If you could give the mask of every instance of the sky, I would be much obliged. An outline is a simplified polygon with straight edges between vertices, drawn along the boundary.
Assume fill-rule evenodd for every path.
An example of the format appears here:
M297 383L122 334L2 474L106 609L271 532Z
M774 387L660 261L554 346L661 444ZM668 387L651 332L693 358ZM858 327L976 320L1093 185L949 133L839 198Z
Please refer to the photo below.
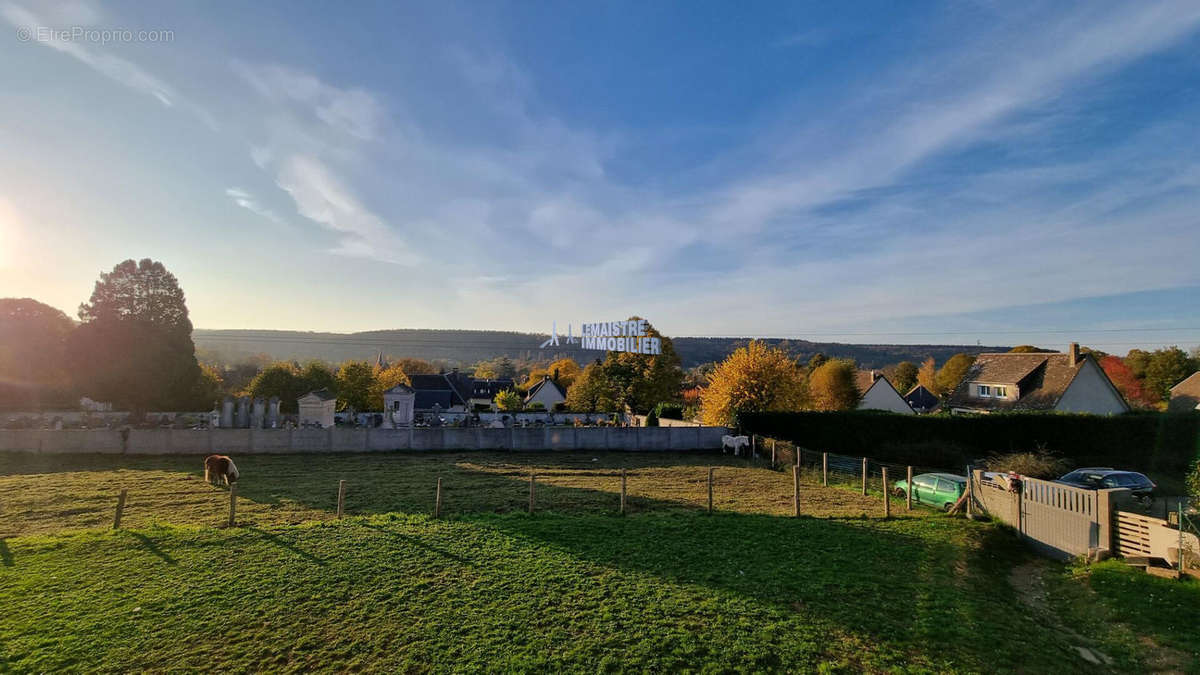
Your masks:
M768 336L863 342L1065 345L1071 339L1115 351L1133 347L1200 342L1200 3L1162 2L558 3L0 2L0 296L32 297L74 314L100 273L129 257L159 259L180 279L196 327L352 331L394 328L469 328L548 332L551 326L644 316L667 335Z

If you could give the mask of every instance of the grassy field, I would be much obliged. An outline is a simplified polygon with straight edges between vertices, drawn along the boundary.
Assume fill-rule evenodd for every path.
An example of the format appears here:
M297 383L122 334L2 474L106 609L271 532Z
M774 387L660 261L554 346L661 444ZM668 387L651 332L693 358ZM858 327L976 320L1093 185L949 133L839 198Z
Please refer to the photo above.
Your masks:
M259 456L242 458L238 527L218 528L227 514L227 492L202 483L197 458L0 456L0 671L221 669L234 672L290 670L509 671L954 671L1095 672L1075 648L1085 644L1113 658L1113 669L1134 671L1154 666L1168 647L1175 669L1195 669L1196 586L1132 575L1118 563L1079 569L1037 562L1003 529L893 504L894 519L881 519L881 498L804 480L802 518L791 518L791 475L741 461L694 455L450 453L422 455ZM1036 563L1050 600L1034 608L1013 588L1012 575ZM124 530L109 531L117 490L130 490ZM620 467L629 470L630 514L615 516ZM333 520L337 479L348 480L350 518ZM717 465L716 515L705 514L707 466ZM443 477L446 519L432 520L433 484ZM538 514L527 515L529 471L538 474ZM1156 618L1164 613L1193 632L1181 638Z

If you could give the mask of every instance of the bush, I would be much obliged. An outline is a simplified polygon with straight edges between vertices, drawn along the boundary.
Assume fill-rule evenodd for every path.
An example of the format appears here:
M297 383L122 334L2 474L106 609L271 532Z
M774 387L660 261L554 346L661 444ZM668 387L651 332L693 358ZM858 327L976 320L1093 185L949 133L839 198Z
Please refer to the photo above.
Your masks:
M1187 488L1193 507L1200 509L1200 458L1198 458L1187 478L1186 482Z
M657 414L652 410L645 418L645 422L644 426L649 427L659 427L659 418Z
M682 405L665 402L660 402L655 408L653 412L657 418L664 418L678 420L686 419L683 417L684 411Z
M1030 477L1049 480L1058 478L1068 471L1070 463L1043 448L1034 451L1010 453L989 457L986 462L986 468L991 471L1004 472L1013 472Z

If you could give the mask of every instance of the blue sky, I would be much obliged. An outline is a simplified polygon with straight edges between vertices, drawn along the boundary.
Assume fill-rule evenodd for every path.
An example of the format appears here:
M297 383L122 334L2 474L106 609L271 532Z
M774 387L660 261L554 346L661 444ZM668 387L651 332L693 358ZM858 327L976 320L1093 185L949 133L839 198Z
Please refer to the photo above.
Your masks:
M182 280L196 326L348 331L400 327L452 327L547 331L550 325L645 315L669 335L784 335L863 342L1064 343L1071 339L1111 347L1200 342L1200 9L1195 2L1075 3L948 2L828 4L736 3L36 3L0 1L0 295L32 296L72 313L101 271L130 256L159 258ZM172 31L170 40L101 42L86 36L42 39L45 27Z

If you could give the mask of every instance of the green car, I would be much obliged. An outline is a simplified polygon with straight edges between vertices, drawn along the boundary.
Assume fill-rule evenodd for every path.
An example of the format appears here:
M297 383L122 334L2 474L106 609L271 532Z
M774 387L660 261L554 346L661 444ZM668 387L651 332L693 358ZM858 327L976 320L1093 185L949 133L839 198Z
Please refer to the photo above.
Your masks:
M965 492L967 477L945 473L927 473L918 475L913 478L913 501L946 510L950 509ZM907 480L901 480L894 484L893 494L899 497L905 497L909 488Z

